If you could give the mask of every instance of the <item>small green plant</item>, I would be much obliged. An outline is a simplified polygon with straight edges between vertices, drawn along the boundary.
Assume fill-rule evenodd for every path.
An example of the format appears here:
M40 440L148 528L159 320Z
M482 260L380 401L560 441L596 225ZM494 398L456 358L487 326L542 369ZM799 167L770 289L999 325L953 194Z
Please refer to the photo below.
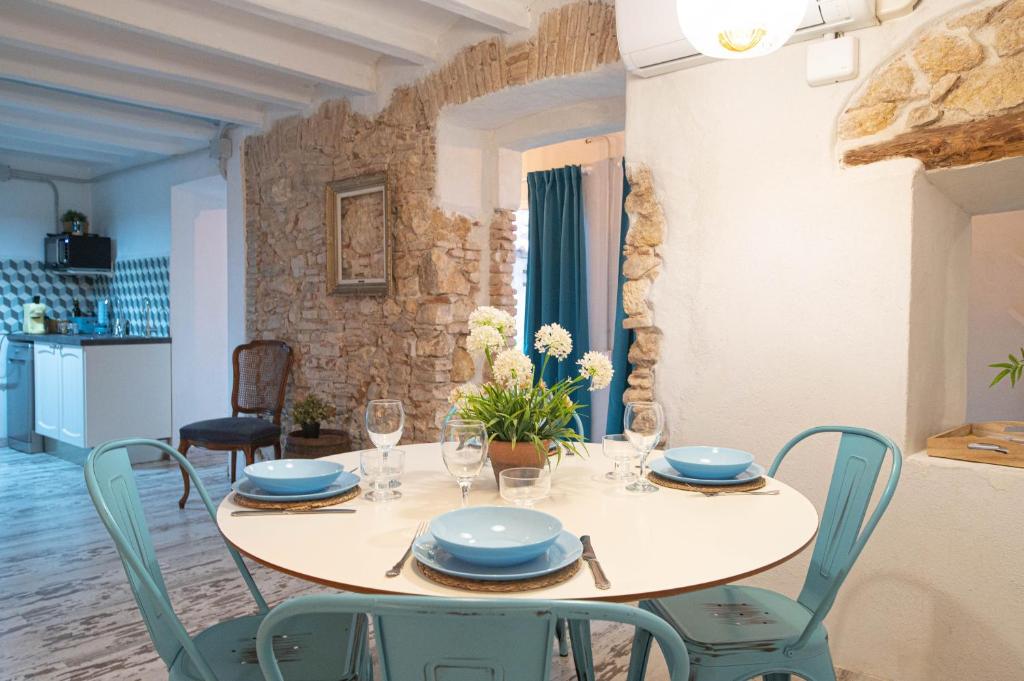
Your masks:
M1024 373L1024 348L1021 348L1021 355L1019 358L1011 353L1008 357L1008 362L989 364L990 368L994 368L1000 370L991 382L990 387L994 386L1003 380L1008 377L1011 383L1011 387L1015 387L1016 384L1021 378Z
M66 222L70 223L79 222L85 223L88 222L88 217L83 213L73 210L67 210L61 218L62 222Z
M316 395L310 395L305 398L295 403L291 413L293 421L303 426L322 423L321 422L331 418L336 414L336 409Z

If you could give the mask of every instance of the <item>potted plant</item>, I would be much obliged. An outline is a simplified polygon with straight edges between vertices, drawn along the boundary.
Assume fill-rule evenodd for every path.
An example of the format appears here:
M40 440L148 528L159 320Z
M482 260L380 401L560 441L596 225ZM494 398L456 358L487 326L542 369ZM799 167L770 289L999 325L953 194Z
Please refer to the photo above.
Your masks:
M510 347L509 339L514 335L515 321L509 314L492 307L479 307L469 317L470 334L467 345L472 353L484 357L490 379L481 385L467 383L452 390L451 401L459 418L477 420L486 424L489 440L489 454L496 481L501 470L513 467L543 467L553 457L560 460L563 447L577 454L583 454L578 445L584 437L571 426L579 407L571 396L588 381L590 391L603 389L610 384L613 370L609 359L599 352L588 352L578 361L579 373L549 386L535 377L533 363L520 349ZM572 351L572 336L557 323L542 326L535 336L535 347L543 356L541 376L552 358L558 362L564 361Z
M291 415L294 422L300 425L303 437L315 439L319 437L321 422L333 417L337 410L316 395L310 395L294 404Z
M88 233L89 225L87 216L83 213L73 210L67 210L63 215L61 219L65 232L70 234L83 235Z

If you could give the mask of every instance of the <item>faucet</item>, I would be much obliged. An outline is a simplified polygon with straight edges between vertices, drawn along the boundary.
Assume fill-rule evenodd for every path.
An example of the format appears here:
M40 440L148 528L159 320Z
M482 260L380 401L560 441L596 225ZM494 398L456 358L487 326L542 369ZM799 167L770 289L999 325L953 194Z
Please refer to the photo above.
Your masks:
M146 337L150 337L152 333L152 308L150 299L146 298L144 301L144 305L145 325L144 334Z

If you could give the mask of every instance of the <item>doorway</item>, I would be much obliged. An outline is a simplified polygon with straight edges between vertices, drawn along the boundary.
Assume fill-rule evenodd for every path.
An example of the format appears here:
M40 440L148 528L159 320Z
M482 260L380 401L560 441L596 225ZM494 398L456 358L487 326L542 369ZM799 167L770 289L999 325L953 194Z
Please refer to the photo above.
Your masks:
M182 424L229 415L231 382L230 351L228 332L228 290L227 185L220 175L187 182L171 188L170 316L172 335L172 407L175 438Z

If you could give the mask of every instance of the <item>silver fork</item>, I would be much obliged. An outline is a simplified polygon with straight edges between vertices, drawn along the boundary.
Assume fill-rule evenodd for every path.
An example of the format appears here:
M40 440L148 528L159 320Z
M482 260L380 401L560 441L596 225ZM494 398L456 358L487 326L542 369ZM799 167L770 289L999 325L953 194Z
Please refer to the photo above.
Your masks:
M420 537L427 529L429 525L429 521L421 521L417 526L414 536L405 552L397 563L386 572L386 577L397 577L401 572L405 563L411 555L412 549L416 539Z
M778 495L781 491L777 489L771 490L760 490L737 492L711 492L701 491L702 494L707 497L713 497L725 494L726 495L758 495L771 496Z

